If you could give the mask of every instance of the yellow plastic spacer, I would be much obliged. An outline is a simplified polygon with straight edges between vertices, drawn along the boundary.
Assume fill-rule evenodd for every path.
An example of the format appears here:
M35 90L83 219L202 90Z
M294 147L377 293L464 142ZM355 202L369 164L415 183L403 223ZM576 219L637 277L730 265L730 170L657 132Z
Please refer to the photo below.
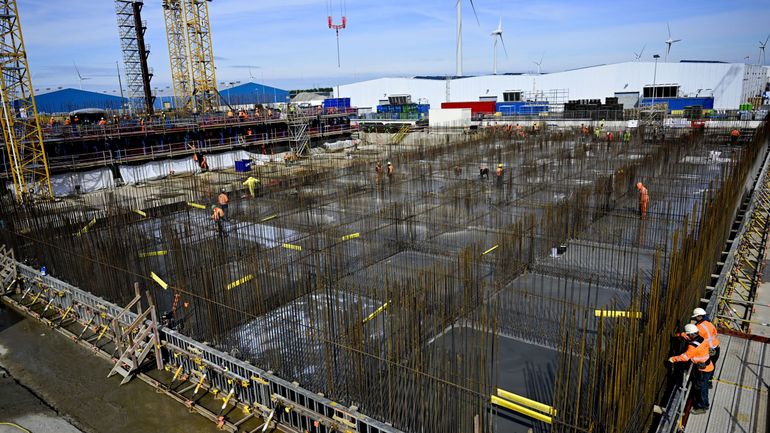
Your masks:
M283 243L282 246L284 248L298 251L302 251L302 247L300 245L296 245L287 243Z
M346 241L358 238L360 237L360 233L358 232L350 234L343 236L342 236L341 240L344 241Z
M491 403L505 408L522 414L541 421L551 424L552 422L552 417L548 416L536 411L529 409L525 407L506 400L496 396L491 396Z
M243 284L254 279L254 274L250 274L230 283L226 286L226 290L230 290Z
M481 254L484 255L485 255L495 250L500 246L498 245L494 245L494 246L488 249Z
M187 205L194 208L202 209L206 209L206 206L197 203L191 202L186 202Z
M378 308L368 316L362 321L362 324L364 324L371 320L381 313L386 309L387 309L390 301L388 301Z
M155 251L149 252L139 253L139 257L142 258L160 256L168 254L168 250L158 250L160 251Z
M595 316L603 318L620 318L641 319L642 317L642 312L623 311L601 310L595 310Z
M550 415L555 416L557 411L552 407L547 405L507 391L497 388L496 392L498 396L511 401Z
M168 287L168 284L158 276L158 275L151 271L150 276L159 286L161 286L165 291Z
M133 211L143 217L147 217L147 215L144 211L137 209L136 209Z

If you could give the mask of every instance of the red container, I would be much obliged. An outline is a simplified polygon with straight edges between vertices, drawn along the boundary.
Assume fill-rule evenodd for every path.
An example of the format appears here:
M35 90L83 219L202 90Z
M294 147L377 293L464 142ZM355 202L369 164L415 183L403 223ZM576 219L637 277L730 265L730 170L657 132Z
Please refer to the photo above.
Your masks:
M470 101L466 102L445 102L441 104L441 109L464 108L470 108L472 116L479 114L494 114L496 111L496 103L493 101Z

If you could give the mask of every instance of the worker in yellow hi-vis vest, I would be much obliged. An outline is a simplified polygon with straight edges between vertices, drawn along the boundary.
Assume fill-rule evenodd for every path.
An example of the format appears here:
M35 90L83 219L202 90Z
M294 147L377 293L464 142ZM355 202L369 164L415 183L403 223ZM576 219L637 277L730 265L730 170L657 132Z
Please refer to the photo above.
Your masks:
M243 185L247 187L249 191L251 197L254 198L256 195L256 187L260 182L261 181L251 176L247 178L247 180L243 182Z

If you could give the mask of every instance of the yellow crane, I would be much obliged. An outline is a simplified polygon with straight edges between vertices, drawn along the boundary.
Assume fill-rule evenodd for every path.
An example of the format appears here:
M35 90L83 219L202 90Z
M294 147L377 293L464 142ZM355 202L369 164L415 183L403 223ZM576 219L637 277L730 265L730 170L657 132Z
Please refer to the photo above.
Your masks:
M208 0L163 0L164 16L169 53L172 80L177 107L180 111L186 111L196 113L204 113L212 111L219 106L219 96L216 86L216 79L208 7Z
M48 166L43 143L41 124L38 114L24 45L16 0L0 0L0 121L8 159L8 172L12 178L16 199L22 201L33 195L53 197Z

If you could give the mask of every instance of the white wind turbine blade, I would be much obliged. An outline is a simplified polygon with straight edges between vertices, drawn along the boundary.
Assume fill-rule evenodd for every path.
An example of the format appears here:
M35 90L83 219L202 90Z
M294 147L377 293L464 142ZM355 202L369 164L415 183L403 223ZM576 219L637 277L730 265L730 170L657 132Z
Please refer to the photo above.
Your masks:
M475 6L473 2L473 0L470 0L470 3L476 19L478 25L480 26L480 22L476 11Z
M670 26L668 22L667 22L668 38L671 39L671 35Z
M500 32L499 37L505 52L506 58L508 58L507 48L506 47L502 36L502 32L501 34Z

